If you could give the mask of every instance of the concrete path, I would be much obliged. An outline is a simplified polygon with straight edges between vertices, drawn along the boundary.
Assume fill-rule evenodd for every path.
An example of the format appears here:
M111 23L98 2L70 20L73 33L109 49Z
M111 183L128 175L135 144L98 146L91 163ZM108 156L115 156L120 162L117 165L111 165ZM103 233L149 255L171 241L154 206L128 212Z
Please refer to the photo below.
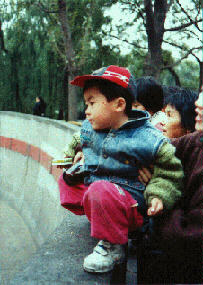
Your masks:
M58 285L62 284L73 285L71 284L80 285L97 285L110 284L111 273L103 274L91 274L84 272L82 266L84 257L91 252L97 241L91 238L89 234L90 232L90 225L85 216L79 217L67 212L67 216L51 237L43 244L36 254L33 255L31 259L27 262L10 282L4 285ZM136 259L130 250L129 255L126 285L131 285L136 284Z

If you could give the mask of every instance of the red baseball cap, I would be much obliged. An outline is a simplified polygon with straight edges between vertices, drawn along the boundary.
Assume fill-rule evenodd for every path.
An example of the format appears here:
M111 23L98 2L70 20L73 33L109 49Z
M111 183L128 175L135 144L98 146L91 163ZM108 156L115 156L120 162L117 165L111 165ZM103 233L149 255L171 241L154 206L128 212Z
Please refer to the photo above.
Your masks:
M70 84L78 86L82 88L84 87L86 81L88 80L101 79L110 81L125 88L129 90L129 91L135 98L136 100L137 94L137 87L135 79L132 75L127 68L117 66L113 65L111 65L107 67L103 67L93 72L92 74L80 76L75 77L70 83Z

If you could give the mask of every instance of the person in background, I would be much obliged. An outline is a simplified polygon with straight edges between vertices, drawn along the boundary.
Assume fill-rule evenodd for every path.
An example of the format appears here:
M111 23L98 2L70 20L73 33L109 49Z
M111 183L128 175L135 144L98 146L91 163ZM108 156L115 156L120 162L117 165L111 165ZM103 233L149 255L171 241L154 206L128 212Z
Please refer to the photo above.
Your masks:
M172 139L172 143L176 148L176 156L181 160L185 174L184 181L183 195L180 201L172 211L161 217L154 218L154 234L151 238L151 245L156 244L158 238L158 247L164 253L157 258L153 254L150 259L150 252L148 248L145 258L142 251L140 253L138 265L138 283L152 283L195 284L203 284L203 193L203 92L201 92L195 103L196 118L194 118L194 108L192 108L191 117L186 118L186 122L191 119L190 125L181 125L182 128L185 127L191 130L195 127L196 131L177 138ZM143 177L143 172L140 172L141 181L147 184L151 176L148 170ZM143 242L144 248L150 242ZM192 100L197 96L193 93ZM184 109L188 110L187 104ZM181 123L185 121L181 120Z
M143 77L136 79L137 87L137 97L132 106L133 109L142 110L148 111L149 112L151 116L150 120L153 125L157 128L162 131L163 129L163 123L165 122L166 118L165 114L162 110L164 105L164 94L162 86L152 77L150 76L145 76L147 77Z
M41 116L45 116L46 104L42 97L41 96L37 96L36 98L36 102L33 109L33 115Z
M170 138L176 138L195 131L195 115L196 117L195 108L195 102L198 97L198 93L189 89L186 89L175 86L176 87L165 87L166 95L164 99L164 109L167 119L163 124L163 134Z

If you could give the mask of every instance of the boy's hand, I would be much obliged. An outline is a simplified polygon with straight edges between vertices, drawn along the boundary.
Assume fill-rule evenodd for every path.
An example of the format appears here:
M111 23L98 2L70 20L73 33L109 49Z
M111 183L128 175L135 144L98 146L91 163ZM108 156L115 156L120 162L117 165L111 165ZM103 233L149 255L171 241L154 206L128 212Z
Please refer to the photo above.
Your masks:
M84 156L82 151L78 151L74 158L73 163L74 164L78 162L79 161L82 163L80 164L84 164Z
M75 164L79 161L82 163L80 164L84 164L84 156L82 151L78 151L74 158L73 159L73 164ZM64 165L60 166L62 165L57 165L57 168L62 168L60 169L64 168L68 168L72 166L72 164L67 164L69 165ZM71 156L65 156L65 158L69 158Z
M163 203L160 199L156 198L153 198L151 201L150 207L148 208L147 215L149 216L153 216L161 213L163 209Z

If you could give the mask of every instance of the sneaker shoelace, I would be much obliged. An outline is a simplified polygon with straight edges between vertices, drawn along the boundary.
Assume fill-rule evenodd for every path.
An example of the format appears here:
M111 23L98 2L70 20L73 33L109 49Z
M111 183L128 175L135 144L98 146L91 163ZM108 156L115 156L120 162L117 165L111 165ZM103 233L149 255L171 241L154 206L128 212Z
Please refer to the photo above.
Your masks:
M108 254L108 250L111 248L111 244L109 242L105 241L100 241L94 249L94 251L95 251L100 254L102 255L106 255Z

